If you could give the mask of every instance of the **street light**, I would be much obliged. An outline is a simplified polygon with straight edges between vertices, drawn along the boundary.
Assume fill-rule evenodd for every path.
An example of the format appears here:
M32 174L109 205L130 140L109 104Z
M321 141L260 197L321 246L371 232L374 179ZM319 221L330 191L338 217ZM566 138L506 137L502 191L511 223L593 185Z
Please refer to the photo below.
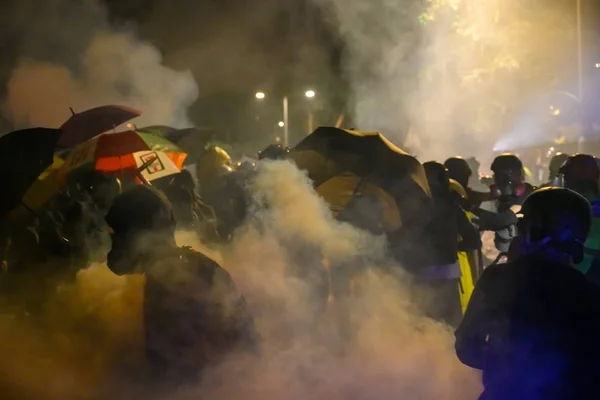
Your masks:
M288 97L284 95L282 104L283 114L283 120L278 123L279 126L284 129L284 143L287 147L289 144L289 133L288 129L289 125L288 123L289 117L288 119L289 110ZM305 93L305 97L310 99L316 96L315 90L307 90ZM264 92L256 92L255 95L256 99L261 100L265 99L266 96Z

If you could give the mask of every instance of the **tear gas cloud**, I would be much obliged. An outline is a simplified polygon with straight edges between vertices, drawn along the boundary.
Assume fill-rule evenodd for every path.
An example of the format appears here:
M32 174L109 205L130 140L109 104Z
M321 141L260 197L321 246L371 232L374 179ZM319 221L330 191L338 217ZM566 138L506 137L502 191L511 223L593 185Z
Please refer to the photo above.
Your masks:
M264 352L260 360L235 356L207 373L198 385L167 396L165 400L196 398L201 393L203 398L288 399L365 399L370 398L475 399L480 390L478 374L460 364L454 354L452 329L421 316L409 301L410 282L400 274L393 277L375 269L365 270L358 281L359 296L343 306L350 312L351 333L337 329L338 306L334 300L315 331L311 311L311 292L303 282L285 274L289 265L303 259L303 250L316 247L328 261L341 262L351 268L386 265L380 240L336 222L330 217L327 207L315 194L306 176L286 162L267 163L251 186L255 196L252 216L229 246L204 250L229 270L247 300L264 344ZM46 325L32 327L21 321L4 318L0 321L0 392L19 394L14 398L77 399L148 398L136 382L137 372L142 370L142 276L116 277L103 265L95 265L79 273L76 284L64 287L47 306ZM202 249L192 234L180 233L177 241ZM302 268L315 268L306 262Z
M161 53L152 44L140 40L131 27L114 28L109 25L105 11L97 1L74 2L67 0L50 0L42 5L35 1L14 1L0 17L8 32L18 31L14 57L7 57L5 62L12 62L2 67L8 69L6 94L2 106L3 112L15 127L38 126L59 127L70 115L69 106L78 111L106 104L121 104L140 109L144 115L134 122L139 125L163 124L179 127L189 126L186 109L197 99L198 89L191 73L187 71L175 71L163 65Z
M329 10L332 23L337 25L347 45L346 71L354 93L353 103L357 126L364 130L379 129L399 144L407 146L423 160L436 159L442 160L453 155L476 156L489 161L495 141L514 126L529 108L531 101L564 87L561 83L574 81L575 31L575 4L529 0L447 0L409 1L379 0L366 2L358 0L313 0ZM403 137L409 129L418 140Z

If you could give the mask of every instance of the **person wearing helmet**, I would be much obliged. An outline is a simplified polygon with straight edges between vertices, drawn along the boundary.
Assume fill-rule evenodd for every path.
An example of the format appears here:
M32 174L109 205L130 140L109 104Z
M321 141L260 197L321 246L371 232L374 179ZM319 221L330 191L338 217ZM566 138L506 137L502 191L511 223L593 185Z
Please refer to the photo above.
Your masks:
M497 250L503 253L507 253L512 240L517 234L516 226L512 222L517 221L513 211L518 209L525 198L533 191L533 187L524 181L524 171L523 164L519 158L515 155L510 153L505 153L496 157L491 166L492 171L494 174L494 183L491 187L492 197L496 199L498 215L502 215L505 223L503 227L497 226L492 229L484 229L495 231L494 244ZM475 215L479 214L474 210Z
M489 201L491 198L489 193L476 191L472 189L470 183L474 174L478 174L478 169L479 163L473 158L466 160L458 156L447 159L444 164L448 171L449 178L458 182L467 192L467 198L468 196L470 206L465 208L479 207L482 202ZM471 168L470 162L473 166L474 170Z
M116 275L145 274L144 301L145 356L151 367L151 380L158 383L167 382L177 385L196 380L201 372L227 354L240 349L256 351L257 341L253 321L247 310L244 298L238 291L229 273L207 256L191 249L177 247L175 240L175 218L171 205L162 193L148 186L139 185L126 191L115 199L106 219L111 229L112 247L107 257L107 265Z
M559 169L559 174L562 178L564 186L579 193L585 197L590 201L596 201L600 194L598 186L598 182L600 178L600 169L596 160L593 156L579 153L569 157Z
M280 144L271 144L261 151L258 152L258 160L280 160L285 159L290 151L289 147L285 147Z
M481 203L492 199L491 193L479 192L471 189L468 185L472 176L472 172L470 163L477 167L480 164L473 158L466 160L460 157L450 157L444 164L448 170L449 177L457 182L466 190L467 194L466 199L460 196L455 197L460 203L461 207L467 211L472 212L477 218L477 224L481 230L497 230L505 228L516 223L516 218L511 212L498 214L485 210L480 207Z
M591 224L590 206L586 199L571 190L552 187L537 190L526 199L521 210L523 216L519 223L518 250L508 263L487 267L478 282L462 322L456 332L455 350L460 361L469 366L483 371L484 391L480 398L485 400L516 399L530 400L545 399L593 399L599 396L597 383L600 373L597 363L600 352L600 318L600 288L587 280L583 274L569 265L583 259L583 249Z
M474 227L456 201L450 190L450 179L446 168L442 163L430 161L423 164L429 184L434 202L430 220L425 231L427 262L428 266L417 272L416 277L418 284L435 295L428 302L417 300L426 313L433 318L454 326L458 324L462 315L462 311L458 289L461 276L461 270L458 261L458 251L474 251L481 247L480 237Z
M600 284L600 191L598 187L598 181L600 178L600 169L593 156L585 154L575 154L567 159L558 171L564 187L573 190L585 197L592 205L593 218L591 232L585 244L585 253L583 261L575 267L585 274L594 281Z
M246 214L246 190L240 184L239 174L235 174L231 157L222 149L218 147L213 147L208 149L198 161L196 167L196 174L198 182L200 195L206 204L213 209L217 219L218 233L222 240L228 240L234 231L244 219Z
M565 162L569 159L569 155L565 153L557 152L551 159L549 164L548 175L548 179L547 183L542 186L560 186L558 181L560 169Z
M509 153L505 153L496 157L491 165L491 169L494 175L494 183L491 188L493 197L498 200L498 211L503 211L517 204L521 204L528 195L533 192L533 187L529 184L525 182L525 175L523 163L516 155Z
M233 170L233 163L229 154L220 147L215 146L207 149L199 158L196 163L196 177L201 191L210 186L222 176L227 174Z

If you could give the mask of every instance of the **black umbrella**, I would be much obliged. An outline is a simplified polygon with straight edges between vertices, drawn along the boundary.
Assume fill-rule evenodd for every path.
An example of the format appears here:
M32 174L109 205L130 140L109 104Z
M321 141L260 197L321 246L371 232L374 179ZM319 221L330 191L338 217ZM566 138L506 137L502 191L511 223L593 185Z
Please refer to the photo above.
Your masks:
M0 197L0 218L4 217L10 210L19 205L26 191L37 178L53 163L54 151L62 130L45 128L32 128L12 132L0 137L0 179L5 189Z

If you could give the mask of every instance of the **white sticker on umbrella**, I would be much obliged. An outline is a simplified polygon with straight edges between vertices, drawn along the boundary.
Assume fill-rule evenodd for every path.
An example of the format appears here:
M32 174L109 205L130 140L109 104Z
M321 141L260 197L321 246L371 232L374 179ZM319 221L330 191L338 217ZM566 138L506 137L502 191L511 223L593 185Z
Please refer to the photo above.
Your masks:
M155 180L160 178L178 173L180 171L171 159L163 152L151 152L146 151L142 152L137 152L133 154L138 168L141 168L141 175L149 181Z

